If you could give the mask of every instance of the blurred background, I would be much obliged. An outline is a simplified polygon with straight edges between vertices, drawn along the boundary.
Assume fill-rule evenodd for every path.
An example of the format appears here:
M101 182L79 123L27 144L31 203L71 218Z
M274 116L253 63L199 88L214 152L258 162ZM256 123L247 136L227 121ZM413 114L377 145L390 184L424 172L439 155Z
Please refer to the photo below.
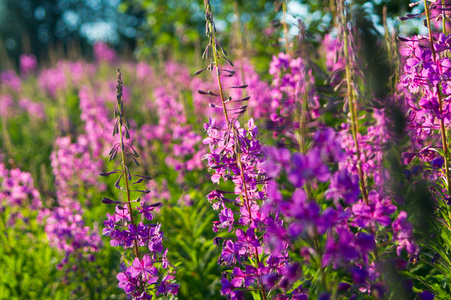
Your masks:
M0 260L5 275L0 277L0 299L68 299L69 292L72 299L126 299L125 294L117 286L116 274L121 271L120 254L117 248L109 246L109 238L100 236L107 213L113 214L114 207L102 204L102 197L121 199L114 178L99 178L98 173L114 169L114 162L107 162L107 154L113 142L111 136L113 109L115 105L115 69L119 66L123 74L127 116L131 116L136 136L134 142L142 158L137 173L151 176L149 200L164 202L157 218L162 221L171 260L177 267L177 279L181 285L179 299L219 299L222 267L218 267L219 248L212 243L216 235L211 229L211 222L218 218L205 197L213 189L202 163L204 129L202 125L210 114L204 98L195 91L211 89L212 78L205 72L194 78L193 73L208 64L201 57L207 43L203 0L0 0L0 232ZM279 89L270 84L275 78L268 70L271 60L288 48L295 49L295 56L319 63L313 74L325 108L325 119L328 126L339 127L343 120L334 116L341 111L342 91L331 87L336 83L325 83L327 59L334 64L335 43L336 0L297 1L293 0L211 0L218 39L236 65L238 81L249 83L249 114L261 123L263 144L276 142L274 123L269 117L272 91ZM368 64L368 74L385 74L367 85L361 84L368 95L388 93L399 79L395 76L386 78L397 70L396 37L422 33L417 20L401 22L396 17L422 12L409 6L410 0L350 1L361 18L353 20L371 20L360 27L366 51L359 52ZM397 152L389 165L398 166L397 177L404 178ZM2 201L10 201L12 192L20 195L17 205L4 206ZM43 206L24 210L32 199ZM411 276L430 276L428 267ZM427 208L418 207L426 217L417 219L432 219ZM415 191L417 199L428 199L428 194ZM368 107L381 107L379 102L367 102ZM383 47L384 40L395 47ZM401 151L402 143L392 151ZM1 185L8 182L8 190ZM437 276L434 280L446 281Z
M136 57L147 60L158 59L172 59L191 62L198 59L206 42L204 36L204 13L203 0L5 0L0 0L0 69L18 69L20 54L35 54L39 65L49 65L59 58L76 59L82 57L92 59L92 46L97 41L106 42L125 57ZM281 1L269 0L244 1L240 0L228 1L212 0L217 28L225 46L229 49L240 50L253 58L258 71L267 66L272 54L278 53L280 48L279 41L283 33L281 26L282 8ZM334 0L312 0L310 1L288 1L287 10L287 20L290 35L315 41L316 35L323 35L333 28ZM396 28L398 24L396 17L409 10L409 0L376 0L374 1L354 1L370 13L379 31L383 34L382 17L383 6L387 7L387 25L391 28ZM411 24L403 23L404 28L409 28L409 34L418 29Z

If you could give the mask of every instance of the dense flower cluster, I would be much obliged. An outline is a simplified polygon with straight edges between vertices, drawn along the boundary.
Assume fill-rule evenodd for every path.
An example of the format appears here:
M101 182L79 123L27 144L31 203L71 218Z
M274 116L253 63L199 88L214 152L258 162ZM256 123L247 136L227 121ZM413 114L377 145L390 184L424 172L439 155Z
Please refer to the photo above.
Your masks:
M67 264L70 257L74 255L76 260L86 259L93 261L95 258L94 253L98 251L102 245L101 237L98 233L97 228L92 229L88 226L86 226L83 217L83 209L75 202L72 207L56 207L51 210L45 221L45 230L50 246L57 248L64 253L64 257L57 267L62 268Z
M239 122L235 120L231 130L225 121L219 125L211 118L204 126L208 136L202 141L210 147L210 153L204 155L209 167L214 173L211 178L213 183L231 180L235 186L234 192L214 190L207 196L215 210L219 210L219 221L212 222L214 232L225 230L234 234L235 238L224 238L222 243L223 247L218 263L224 264L233 269L230 278L224 277L222 281L222 293L233 298L239 298L242 293L241 288L256 289L265 288L269 290L275 286L275 282L282 278L288 267L285 263L288 258L285 251L267 256L266 261L260 261L265 247L267 226L278 222L266 212L262 210L261 205L266 198L265 188L259 188L267 181L261 168L264 159L258 139L258 129L251 118L248 122L247 129L241 128ZM250 261L258 261L258 266L251 266ZM256 237L261 233L266 236L262 239ZM296 279L291 278L291 283Z
M302 110L306 111L309 119L317 119L319 112L319 103L318 98L313 87L314 83L314 78L312 75L312 70L307 68L304 61L300 57L296 58L291 58L288 54L280 53L278 56L274 56L270 65L269 73L273 76L271 95L271 107L273 112L270 117L273 122L278 126L282 127L287 127L290 129L297 128L304 125L299 123L301 118L299 112ZM297 116L294 112L298 112Z
M201 147L201 136L192 129L192 126L187 124L187 113L182 103L178 102L171 93L167 93L165 88L157 88L155 91L154 107L150 107L155 109L158 114L158 124L154 125L144 125L140 130L138 140L142 149L147 149L152 141L157 140L161 142L168 155L165 160L166 164L171 167L180 172L180 176L183 176L184 172L202 168L201 157L202 152L197 150Z
M89 147L89 142L86 136L82 135L78 137L76 144L72 143L69 137L56 138L55 147L51 157L51 164L55 178L55 182L58 201L61 206L68 207L72 203L68 203L63 199L68 198L76 197L80 190L87 190L91 186L95 186L98 190L103 191L107 188L105 185L98 182L98 170L102 168L103 162L93 160Z
M108 125L111 121L108 117L108 112L104 98L100 97L93 89L83 84L79 92L81 119L84 123L84 127L86 134L87 145L92 149L93 158L98 158L103 155L107 154L109 150L107 145L114 143L114 139L111 135L111 131Z
M439 119L443 119L446 125L449 123L450 116L448 115L449 95L451 95L451 88L449 78L450 74L451 62L448 57L442 57L441 53L451 49L451 45L448 40L451 36L440 33L437 40L433 43L434 52L428 46L428 38L420 36L412 36L406 43L401 53L407 59L403 68L404 73L401 78L401 83L409 88L409 91L414 94L422 92L422 97L417 104L413 99L409 98L407 102L408 108L409 126L411 130L415 132L420 138L422 134L430 134L435 130L439 129ZM443 97L443 103L439 103L439 98L438 93L442 93ZM426 43L426 46L422 46L422 44Z
M102 165L101 161L93 161L85 136L80 136L76 144L72 144L69 137L57 138L51 158L51 164L55 178L57 207L53 207L47 211L45 223L46 223L45 230L50 245L58 249L65 254L58 267L63 268L68 262L70 257L74 255L77 260L87 258L92 261L94 258L93 253L98 251L102 244L97 228L91 228L84 223L82 205L89 206L90 196L86 193L82 195L86 198L81 201L76 198L80 195L80 191L88 191L90 187L94 187L100 190L105 190L106 186L97 182L97 171Z
M39 191L34 186L33 180L30 174L31 173L23 172L19 169L14 169L8 170L3 163L0 163L0 209L3 214L8 207L7 223L11 226L16 224L17 220L20 220L24 218L24 213L32 211L39 212L43 206Z
M352 135L349 123L342 123L338 138L341 148L345 150L347 159L344 160L340 165L340 169L346 168L350 172L354 174L358 174L358 168L357 166L359 158L362 163L362 169L367 178L371 177L376 185L380 187L383 187L384 168L382 164L384 152L382 146L390 140L390 133L387 133L386 115L383 110L374 110L372 116L374 120L372 124L368 124L366 134L358 133L357 136L360 153L359 152L360 157L357 156L356 147Z

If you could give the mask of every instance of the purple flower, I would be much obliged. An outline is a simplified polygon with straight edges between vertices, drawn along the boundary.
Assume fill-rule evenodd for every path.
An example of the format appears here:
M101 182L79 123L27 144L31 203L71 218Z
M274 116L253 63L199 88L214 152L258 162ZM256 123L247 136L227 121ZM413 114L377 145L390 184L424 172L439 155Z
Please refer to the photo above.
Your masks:
M427 290L423 290L425 291L418 293L419 298L422 300L433 300L435 297L436 296Z
M244 282L244 287L248 287L253 285L255 281L255 272L253 267L251 266L246 266L246 270L244 271L237 267L234 268L232 274L233 279L231 280L231 284L235 287L240 288Z
M289 181L296 187L302 187L306 181L310 181L316 179L321 182L326 182L330 178L330 174L328 169L326 165L322 161L320 156L318 152L312 151L305 155L296 152L293 156L292 161L293 164L292 169L288 177Z
M410 254L417 252L417 247L414 242L413 235L413 226L407 220L407 214L405 211L401 211L396 219L392 224L393 232L394 234L393 239L398 241L397 252L397 256L401 256L402 249L406 249L406 251Z
M157 279L158 274L158 270L154 267L153 268L153 263L152 259L148 255L144 255L142 259L136 258L134 260L132 266L128 267L127 270L133 278L135 278L140 275L141 275L141 277L144 282L151 283L155 282L158 278Z
M339 144L337 139L338 137L335 131L331 127L326 127L316 131L314 137L313 136L314 146L311 151L319 151L320 155L324 162L340 162L345 159L346 155L342 150Z
M179 289L179 285L177 284L171 283L171 281L175 279L175 277L170 275L166 275L162 280L158 289L158 293L156 294L165 294L169 293L173 295L177 295Z
M373 235L361 232L358 232L355 237L355 241L356 245L360 248L363 253L366 253L374 249L376 245L375 242L374 236Z
M345 204L349 205L354 203L358 200L360 192L359 184L357 175L351 175L347 169L343 169L338 171L332 176L326 198L328 199L332 198L336 203L341 198L344 200Z
M431 162L431 166L437 169L441 169L444 163L444 158L442 157L435 157Z
M103 223L105 227L103 230L103 235L105 235L110 236L114 230L116 223L115 225L116 220L114 216L111 216L111 215L107 213L107 218L109 219L103 222L105 223Z
M354 266L356 267L352 267L350 272L353 280L356 284L363 284L366 280L367 279L369 274L367 269L365 267L361 266Z
M128 271L123 273L118 273L117 276L116 276L119 281L119 282L118 286L123 289L126 294L132 293L136 288L138 284L138 281L134 278L133 278L131 274Z
M214 227L213 229L216 233L219 229L228 228L228 232L229 232L233 229L234 219L234 215L232 210L228 208L225 208L220 212L219 217L220 221L214 223Z

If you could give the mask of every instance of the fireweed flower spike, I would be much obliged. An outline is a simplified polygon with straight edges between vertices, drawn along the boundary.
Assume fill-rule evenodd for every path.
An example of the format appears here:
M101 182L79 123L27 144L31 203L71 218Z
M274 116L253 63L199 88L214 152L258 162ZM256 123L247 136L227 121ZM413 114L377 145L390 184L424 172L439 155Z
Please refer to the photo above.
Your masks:
M422 36L413 37L408 39L400 38L401 41L405 42L405 48L400 53L408 58L407 59L403 68L404 73L401 79L401 84L408 87L411 93L416 94L423 91L423 96L417 105L411 101L407 103L409 107L409 121L413 121L414 126L411 126L418 132L424 132L432 134L434 129L439 129L441 138L444 161L444 172L446 183L446 190L449 196L451 192L449 166L449 153L447 135L447 128L450 117L448 109L451 91L450 79L451 73L451 61L445 53L451 49L450 36L445 34L445 26L443 26L443 32L434 38L431 20L431 13L435 10L442 13L449 9L449 4L442 8L440 2L433 3L429 6L426 0L424 2L427 29L428 27L428 37Z
M262 299L267 299L268 295L276 285L271 281L279 281L282 277L282 271L287 255L283 249L278 257L264 255L264 244L267 223L278 222L261 209L260 204L266 199L265 188L267 178L261 168L263 157L260 144L257 137L258 129L253 120L248 120L247 128L242 128L237 120L238 116L246 111L249 97L235 99L231 96L225 96L222 81L223 76L233 76L234 71L221 69L218 60L223 59L231 68L235 65L228 59L226 52L219 43L215 35L215 28L210 2L206 0L205 4L206 14L206 34L209 39L209 43L204 53L208 58L210 50L212 54L211 63L204 69L195 73L198 74L208 69L215 72L218 86L218 91L208 91L198 90L199 94L219 100L209 106L215 109L221 109L224 115L224 121L220 123L211 118L204 126L208 136L203 142L210 147L210 153L204 155L210 168L214 173L211 178L213 183L230 180L234 182L236 189L232 192L217 190L211 192L208 196L215 210L220 210L219 221L214 221L213 228L215 232L224 229L234 234L235 238L223 238L223 248L219 262L231 268L225 272L221 281L222 285L222 293L232 299L242 299L246 290L260 295ZM240 84L229 87L233 90L247 88L246 84ZM277 268L271 266L273 260L278 262ZM233 195L237 196L234 200Z
M115 247L121 246L126 250L132 248L132 255L126 252L126 270L116 275L119 282L118 286L123 289L126 294L131 296L135 299L151 299L153 295L168 294L177 295L179 286L174 284L173 267L167 260L167 249L162 248L163 234L160 223L147 223L153 219L152 211L162 203L149 204L144 200L140 199L132 200L131 193L149 194L149 190L132 189L132 185L139 184L143 181L152 179L146 176L132 174L126 163L127 156L135 165L139 166L137 159L139 155L129 142L123 141L130 139L130 128L128 120L124 115L124 108L122 94L122 81L121 74L118 68L116 90L117 106L115 110L115 122L113 132L113 137L118 135L119 139L113 146L109 154L109 161L113 160L119 155L121 159L122 169L108 172L100 173L101 176L109 176L114 174L119 176L114 186L126 193L125 201L117 201L104 197L102 202L106 204L117 204L113 215L107 214L107 219L104 224L103 234L111 237L110 244ZM141 215L142 222L137 224L138 215ZM166 269L166 274L159 274L162 269Z
M352 64L349 50L352 50L350 46L350 38L348 28L349 9L345 8L345 4L342 0L337 3L339 4L338 8L345 14L341 17L342 22L341 26L343 39L343 51L346 63L345 66L347 89L347 94L346 96L349 107L351 118L351 126L354 143L356 149L357 161L357 166L360 186L363 198L365 203L368 204L368 192L365 183L365 176L364 172L362 168L362 164L358 139L358 128L357 113L358 109L357 105L357 101L353 84L353 75Z

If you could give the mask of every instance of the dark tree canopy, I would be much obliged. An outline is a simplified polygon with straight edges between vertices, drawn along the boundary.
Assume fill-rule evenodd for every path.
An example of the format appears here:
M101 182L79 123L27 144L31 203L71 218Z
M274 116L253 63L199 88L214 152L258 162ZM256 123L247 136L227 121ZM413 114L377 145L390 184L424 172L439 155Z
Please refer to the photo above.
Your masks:
M19 55L24 52L33 53L41 60L48 59L49 48L57 45L67 53L69 48L75 44L84 56L89 55L92 43L96 40L103 40L119 49L127 48L134 51L141 58L167 58L186 59L188 53L195 52L197 57L205 45L204 1L200 0L31 0L0 0L0 38L10 57L17 61ZM266 65L270 56L281 49L283 33L281 24L282 16L282 0L264 0L246 1L242 0L226 1L215 0L211 2L219 35L225 45L237 54L239 50L259 59L259 63ZM287 20L292 32L299 32L294 28L300 28L309 34L305 38L314 38L316 34L324 34L333 27L334 0L312 0L310 1L288 1ZM377 20L381 23L383 6L387 6L387 16L392 19L402 14L408 7L409 0L380 0L371 2L360 0L352 1L357 5L370 5ZM304 13L298 11L301 6Z

